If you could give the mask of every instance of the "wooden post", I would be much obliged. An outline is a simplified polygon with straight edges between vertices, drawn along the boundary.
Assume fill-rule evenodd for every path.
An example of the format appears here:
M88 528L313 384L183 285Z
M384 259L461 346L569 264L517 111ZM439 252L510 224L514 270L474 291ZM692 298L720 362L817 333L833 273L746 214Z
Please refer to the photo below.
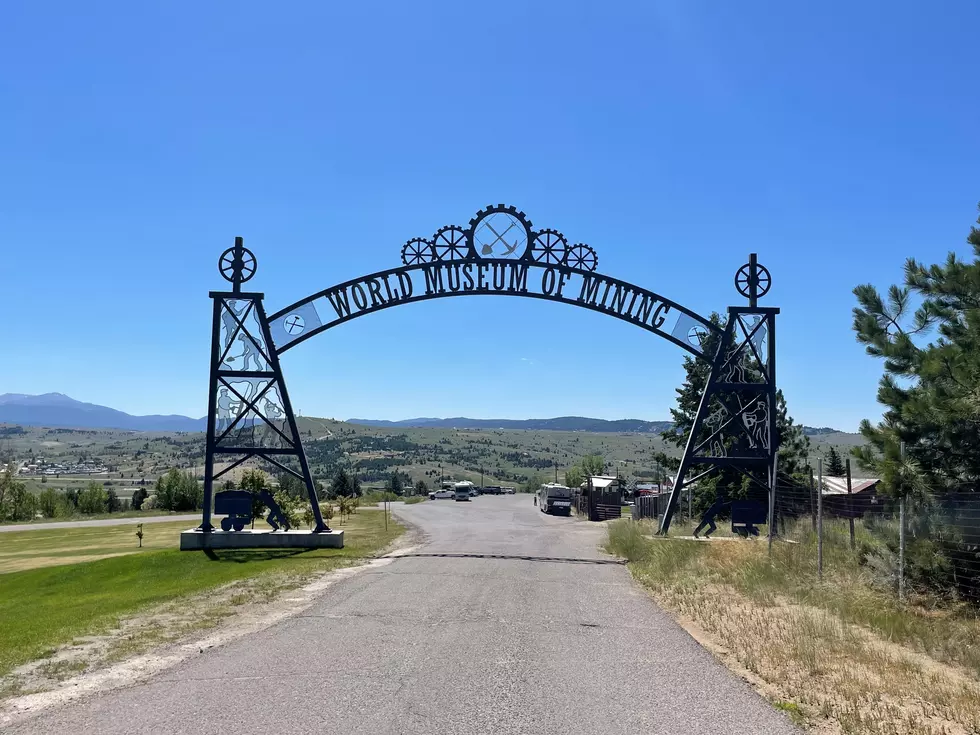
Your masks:
M849 519L849 529L850 547L853 551L856 545L855 540L855 529L853 511L853 500L851 496L852 490L851 468L850 457L846 461L846 481L848 500L847 504Z

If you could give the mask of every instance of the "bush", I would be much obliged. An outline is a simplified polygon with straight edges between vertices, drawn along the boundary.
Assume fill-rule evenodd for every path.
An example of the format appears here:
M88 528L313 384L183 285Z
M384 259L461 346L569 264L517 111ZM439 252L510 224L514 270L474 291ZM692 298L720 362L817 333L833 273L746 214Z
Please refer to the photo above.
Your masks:
M38 511L48 518L53 518L61 514L64 504L63 499L55 489L51 488L47 488L38 495Z
M102 486L95 482L91 482L78 494L78 511L84 514L96 514L105 513L107 509L108 497L108 493Z
M304 505L308 510L309 504L299 501L285 491L279 490L272 495L278 505L290 528L301 528L304 518Z
M143 509L144 503L148 497L148 493L145 488L141 487L134 490L131 501L130 509L138 511Z
M203 489L191 474L181 472L176 469L171 469L168 473L157 480L156 487L156 503L158 508L174 511L195 510L201 507L203 500Z

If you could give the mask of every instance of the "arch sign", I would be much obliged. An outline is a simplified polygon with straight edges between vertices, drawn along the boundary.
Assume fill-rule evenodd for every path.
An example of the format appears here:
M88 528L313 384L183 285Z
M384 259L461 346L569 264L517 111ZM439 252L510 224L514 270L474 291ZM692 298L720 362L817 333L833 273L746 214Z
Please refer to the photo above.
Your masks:
M401 265L327 287L266 316L261 293L243 292L241 286L256 274L257 260L240 239L219 258L219 272L234 285L231 291L212 292L213 306L211 371L205 473L205 499L201 533L241 534L245 531L215 530L211 523L214 481L252 457L258 458L305 483L316 521L313 534L329 532L315 500L315 490L278 359L286 351L331 328L381 310L425 300L464 296L510 296L555 301L599 312L654 333L711 365L710 375L661 524L661 531L666 533L681 490L721 466L735 467L767 490L773 487L778 439L775 428L775 309L757 306L772 284L769 272L752 257L736 274L735 288L748 299L748 305L728 307L728 322L722 326L654 291L599 272L597 251L585 243L572 243L557 229L535 229L526 215L512 206L494 205L479 211L466 227L448 225L428 237L414 237L401 248ZM222 507L230 507L234 497L220 497ZM232 538L221 545L234 546Z
M494 295L530 297L565 303L605 313L655 333L701 357L701 344L708 333L722 331L707 319L654 292L597 272L598 258L594 249L586 244L569 245L563 234L550 228L535 232L529 219L514 207L500 205L487 208L476 215L466 229L456 226L443 227L430 238L413 238L402 247L402 266L372 274L331 287L280 310L270 317L271 332L278 354L323 331L360 316L402 304L461 295Z

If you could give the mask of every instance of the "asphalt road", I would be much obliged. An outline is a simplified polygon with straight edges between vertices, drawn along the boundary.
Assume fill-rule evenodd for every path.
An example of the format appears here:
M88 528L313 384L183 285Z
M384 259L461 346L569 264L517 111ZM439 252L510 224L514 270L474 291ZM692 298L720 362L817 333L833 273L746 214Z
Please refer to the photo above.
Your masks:
M8 735L59 732L112 734L151 733L409 733L574 735L660 733L799 733L787 720L703 650L638 588L622 565L554 561L558 558L609 561L597 548L604 534L599 524L541 515L528 496L485 496L468 503L436 501L398 508L397 513L423 530L428 539L417 553L492 555L505 558L415 556L363 572L331 587L313 608L260 634L211 650L144 683L70 705L7 729Z
M168 522L186 520L190 523L195 522L194 525L199 525L201 513L194 514L179 514L144 517L110 518L106 519L35 523L4 525L0 525L0 533L18 531L51 530L74 528L127 525L134 525L138 523L147 523Z

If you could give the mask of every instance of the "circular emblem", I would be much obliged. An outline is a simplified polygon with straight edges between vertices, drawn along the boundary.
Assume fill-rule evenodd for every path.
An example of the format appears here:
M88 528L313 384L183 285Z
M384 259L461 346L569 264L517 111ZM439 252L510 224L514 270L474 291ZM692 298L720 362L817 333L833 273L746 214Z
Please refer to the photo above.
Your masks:
M256 272L257 262L253 253L246 248L231 247L225 250L219 258L219 270L222 276L230 282L235 282L237 278L243 283L252 278Z
M769 292L772 282L771 274L765 266L757 264L754 272L750 264L745 264L737 271L735 281L736 288L739 294L747 298L758 298L764 296Z
M301 315L294 314L286 317L283 323L285 331L292 336L300 335L305 329L305 321Z
M687 335L687 339L690 344L699 348L703 348L705 340L709 332L703 326L695 325L690 328Z
M506 211L492 211L477 221L473 234L473 242L477 256L482 258L515 259L523 257L527 248L528 240L528 230L523 221L516 215Z

